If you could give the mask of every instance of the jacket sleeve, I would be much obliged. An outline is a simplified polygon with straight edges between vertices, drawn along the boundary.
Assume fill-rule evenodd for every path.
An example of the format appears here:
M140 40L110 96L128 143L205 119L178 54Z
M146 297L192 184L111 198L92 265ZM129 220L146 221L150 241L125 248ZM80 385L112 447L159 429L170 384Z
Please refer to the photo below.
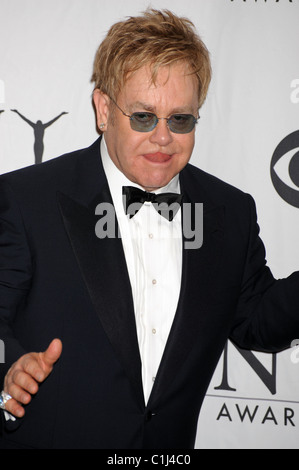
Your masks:
M289 348L293 340L299 337L299 272L295 272L289 278L275 280L265 260L265 248L259 236L259 227L257 223L256 209L253 199L249 196L249 202L251 218L251 229L249 238L246 262L244 268L242 285L234 324L231 334L231 340L242 348L270 352L277 352Z
M2 387L4 378L8 370L14 362L26 352L14 335L13 322L23 302L26 302L27 295L30 288L32 273L32 262L22 217L19 207L12 190L5 177L1 177L0 180L0 338L4 345L4 360L0 361L0 387Z

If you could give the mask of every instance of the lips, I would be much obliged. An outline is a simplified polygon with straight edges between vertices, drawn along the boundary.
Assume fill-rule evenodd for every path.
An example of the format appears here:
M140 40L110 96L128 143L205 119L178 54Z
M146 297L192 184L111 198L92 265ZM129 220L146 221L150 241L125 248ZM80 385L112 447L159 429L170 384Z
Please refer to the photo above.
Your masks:
M149 161L155 163L164 163L169 161L172 157L172 155L166 154L159 152L152 154L144 154L143 156Z

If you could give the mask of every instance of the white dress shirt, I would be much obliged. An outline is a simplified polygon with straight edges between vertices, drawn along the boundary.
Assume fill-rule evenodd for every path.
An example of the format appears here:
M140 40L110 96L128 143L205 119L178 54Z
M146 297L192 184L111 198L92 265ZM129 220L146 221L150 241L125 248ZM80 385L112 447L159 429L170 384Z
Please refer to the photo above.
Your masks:
M131 220L125 213L122 194L122 186L133 186L144 189L130 181L126 177L115 165L109 156L104 138L101 143L102 162L115 208L132 289L138 340L142 364L142 376L145 401L148 401L174 318L177 307L181 284L182 256L181 210L177 212L172 222L159 215L151 203L145 203ZM169 192L180 193L179 178L177 175L166 187L158 189L155 193Z

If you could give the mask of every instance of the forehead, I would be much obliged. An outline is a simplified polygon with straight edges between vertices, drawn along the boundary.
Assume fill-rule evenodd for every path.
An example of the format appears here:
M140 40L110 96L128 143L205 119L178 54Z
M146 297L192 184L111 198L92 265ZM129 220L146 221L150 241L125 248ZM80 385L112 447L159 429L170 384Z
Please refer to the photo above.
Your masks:
M182 108L182 112L186 108L197 108L198 104L198 85L196 75L190 74L190 70L187 65L183 63L179 63L168 67L160 67L154 82L151 66L146 66L142 67L129 77L119 95L117 99L127 106L133 107L144 104L153 109L171 106L177 108Z

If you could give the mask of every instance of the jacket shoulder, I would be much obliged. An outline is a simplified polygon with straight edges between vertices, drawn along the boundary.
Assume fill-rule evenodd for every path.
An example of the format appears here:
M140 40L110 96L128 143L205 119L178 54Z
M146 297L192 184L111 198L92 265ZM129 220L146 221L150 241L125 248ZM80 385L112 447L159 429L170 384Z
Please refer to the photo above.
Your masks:
M0 181L6 181L12 184L22 183L26 184L27 181L32 179L36 182L43 180L51 179L53 183L53 178L61 176L66 177L66 171L72 171L72 168L77 166L82 160L91 159L99 155L99 143L97 140L92 146L82 149L67 153L37 165L32 165L6 173L0 176Z
M2 187L9 186L18 195L20 200L29 200L34 199L35 203L39 197L44 197L53 195L58 191L72 193L81 187L80 180L88 187L93 184L93 179L100 174L101 169L100 146L98 139L94 144L87 148L68 153L37 165L32 165L0 176L0 184Z
M206 172L189 163L183 171L183 175L186 187L188 189L192 187L195 191L197 190L199 194L204 196L215 204L218 205L240 201L248 200L251 196L242 190L222 180L217 177Z

